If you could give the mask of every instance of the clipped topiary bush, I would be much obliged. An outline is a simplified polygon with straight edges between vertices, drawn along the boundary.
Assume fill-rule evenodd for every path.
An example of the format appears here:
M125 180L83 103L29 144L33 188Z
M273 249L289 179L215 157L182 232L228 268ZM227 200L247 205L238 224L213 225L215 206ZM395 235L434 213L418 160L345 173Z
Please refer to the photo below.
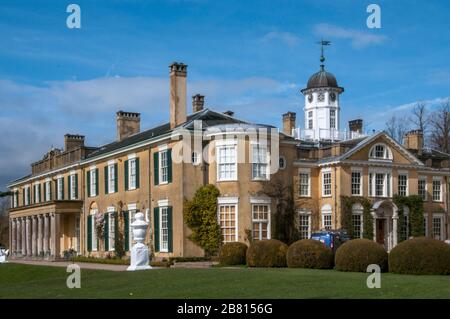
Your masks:
M286 267L286 255L288 247L286 244L278 240L271 239L269 240L254 241L247 250L247 254L246 258L248 266L253 267Z
M295 242L289 246L287 253L287 266L291 268L304 268L325 269L329 269L333 268L334 262L334 254L332 250L328 248L321 242L316 240L308 239L304 239Z
M246 244L239 242L233 242L231 243L227 243L222 246L219 253L219 263L222 265L245 265L246 261L246 253L248 248Z
M344 244L337 249L335 256L335 268L340 271L361 272L366 272L368 265L373 264L379 265L382 271L387 271L388 261L388 255L383 246L368 239L354 239L344 243Z
M450 245L435 239L423 237L419 237L413 239L407 240L399 244L390 251L389 258L389 270L394 273L405 274L430 275L450 275Z

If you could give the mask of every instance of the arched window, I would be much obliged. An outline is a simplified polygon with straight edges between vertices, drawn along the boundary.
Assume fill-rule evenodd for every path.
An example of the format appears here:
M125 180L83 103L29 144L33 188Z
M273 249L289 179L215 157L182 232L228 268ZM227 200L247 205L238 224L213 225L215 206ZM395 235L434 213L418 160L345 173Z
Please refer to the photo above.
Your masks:
M332 228L332 210L330 205L329 204L325 204L327 205L322 206L321 212L322 218L322 228L326 230L331 230Z
M369 153L369 157L373 159L381 159L392 160L392 153L390 149L387 145L380 143L376 144L371 148L371 149Z
M355 203L352 207L352 224L353 230L352 228L353 234L352 238L362 238L363 230L363 206L359 203Z

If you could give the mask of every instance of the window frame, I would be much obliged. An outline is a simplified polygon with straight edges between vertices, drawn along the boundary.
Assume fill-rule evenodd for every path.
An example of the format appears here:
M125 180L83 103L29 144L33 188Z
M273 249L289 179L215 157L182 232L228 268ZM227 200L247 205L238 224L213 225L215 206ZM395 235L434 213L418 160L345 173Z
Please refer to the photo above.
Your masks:
M134 157L128 159L128 190L135 190L137 187L137 174L136 157Z
M298 190L299 197L311 197L311 171L309 170L299 170L299 192ZM302 186L306 186L304 185L302 185L302 176L300 175L307 175L307 194L302 194Z
M158 168L159 184L157 185L161 185L168 184L168 180L169 175L168 173L169 169L168 160L168 149L166 149L158 151Z
M354 196L363 196L363 175L362 170L358 169L352 169L350 179L351 177L351 195ZM353 186L358 183L354 183L354 178L353 174L359 174L359 189L358 193L354 193L354 188Z
M322 191L322 197L331 197L332 195L332 174L331 170L322 170L321 173ZM327 182L326 184L325 181L326 175L329 175L329 183Z
M90 186L89 184L90 190L90 197L94 197L98 196L97 191L97 186L96 186L98 182L96 178L96 168L91 168L90 170L89 168L90 180Z
M386 144L382 143L378 143L374 145L373 145L370 150L369 153L369 160L374 161L392 161L393 159L393 155L391 149ZM376 149L379 147L383 147L383 156L381 157L377 156L377 152L380 152Z
M252 180L257 181L266 181L270 179L269 170L269 163L268 150L267 145L262 145L259 143L251 143L252 167L251 165L252 173ZM256 168L257 175L255 175L255 166ZM260 173L264 172L264 174Z
M299 228L298 230L300 235L300 239L310 239L311 237L311 212L309 211L300 210L298 213L299 215ZM307 223L306 237L302 236L305 231L305 230L301 228L306 226L302 224L302 218L306 217Z
M399 172L397 178L397 189L398 195L403 196L409 196L409 178L408 173L403 172ZM405 185L402 185L400 184L401 178L405 177ZM404 195L403 193L403 189L401 194L401 187L404 187Z
M115 163L114 163L107 165L108 179L108 194L116 193L115 192L115 186L117 175L116 177L115 167Z
M428 200L427 179L425 176L419 176L418 179L418 195L421 196L423 201L427 201ZM423 191L424 191L423 197L420 191L420 182L424 182L424 187Z
M252 239L257 240L262 240L271 239L271 231L270 233L271 225L271 207L270 202L251 202L251 206L252 228ZM255 220L255 212L254 208L258 206L263 207L267 207L267 219L263 219L257 218ZM255 238L254 233L254 224L258 224L259 231L259 238ZM266 238L262 238L262 231L263 233L262 226L263 224L267 224L266 227ZM257 213L259 214L262 212L258 211Z
M168 216L169 214L168 212L169 206L163 205L165 206L159 206L159 252L169 253L169 218ZM166 227L163 227L163 214L165 217L165 221ZM166 240L164 240L164 236L167 236Z
M432 184L432 201L435 202L442 202L443 200L442 184L442 180L441 178L433 177ZM435 182L439 182L439 199L435 199Z
M115 213L114 211L110 211L109 213L108 211L108 245L109 251L114 251L115 249Z
M332 216L332 210L331 205L327 204L325 205L323 205L321 209L321 221L322 229L325 230L331 230L333 229ZM329 221L329 225L330 226L326 225L326 220L327 222ZM328 219L329 216L329 220Z
M57 180L57 200L63 200L64 196L63 179L63 177L58 177Z
M433 239L442 240L440 241L445 240L445 236L444 227L445 229L444 220L444 214L440 213L433 213L432 218L432 237ZM435 220L439 220L439 228L440 232L439 235L436 235L435 230ZM439 238L436 237L438 236Z
M98 241L96 229L96 217L98 210L96 209L91 209L90 214L91 217L92 215L91 229L92 239L91 237L92 247L92 251L98 251Z
M239 237L238 234L239 227L238 223L238 219L239 215L238 216L239 205L238 198L236 197L229 197L231 198L223 197L219 197L218 199L217 210L217 218L220 230L220 234L221 242L224 243L233 242L237 242ZM232 207L230 206L234 206L234 240L230 241L228 241L224 240L224 235L226 238L227 234L222 232L222 229L230 229L233 227L222 226L220 212L220 208L223 207ZM230 214L229 211L228 214Z
M36 204L40 203L41 196L40 191L40 183L36 183L32 186L34 187L34 203Z
M236 142L231 144L221 144L216 146L216 167L217 175L216 177L218 182L237 181L238 166L237 163L237 146ZM227 171L231 174L228 177L224 177L225 173L221 168L227 165L231 168ZM228 157L232 158L234 155L234 162L222 162L222 159ZM221 152L225 149L225 153L227 149L232 151L233 154L229 155L225 154L224 156L221 156ZM233 170L233 175L231 172Z
M77 187L75 180L76 182L76 173L74 173L69 175L70 181L70 185L71 189L69 191L69 197L71 200L75 200L76 198L76 191L77 193L76 185Z

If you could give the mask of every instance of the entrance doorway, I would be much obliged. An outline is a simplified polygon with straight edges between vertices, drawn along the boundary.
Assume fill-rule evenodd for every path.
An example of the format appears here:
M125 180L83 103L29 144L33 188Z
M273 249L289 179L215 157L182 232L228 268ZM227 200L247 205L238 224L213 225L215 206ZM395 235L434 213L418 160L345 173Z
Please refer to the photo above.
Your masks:
M376 219L376 242L384 246L385 244L385 228L386 220L384 219Z

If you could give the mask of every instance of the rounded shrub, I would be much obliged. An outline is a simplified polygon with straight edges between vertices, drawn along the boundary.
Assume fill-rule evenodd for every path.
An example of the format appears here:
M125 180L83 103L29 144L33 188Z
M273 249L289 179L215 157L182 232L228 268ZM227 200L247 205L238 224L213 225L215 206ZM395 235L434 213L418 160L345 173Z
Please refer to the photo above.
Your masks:
M282 242L274 239L267 240L254 241L247 250L247 254L246 258L248 266L253 267L286 267L286 254L288 246Z
M219 253L219 263L222 265L243 265L246 263L246 259L247 245L243 243L239 242L230 242L232 243L227 243L222 246Z
M338 271L361 272L366 272L369 265L374 264L378 265L382 271L386 271L388 264L388 255L383 246L373 241L366 239L354 239L346 242L337 249L335 256L335 266Z
M289 246L287 253L287 266L291 268L304 268L325 269L329 269L333 268L334 260L334 254L332 250L328 248L321 242L316 240L308 239L304 239L295 242Z
M392 249L389 255L389 270L394 273L403 274L432 275L450 275L450 245L435 239L423 237L413 238L402 242Z

